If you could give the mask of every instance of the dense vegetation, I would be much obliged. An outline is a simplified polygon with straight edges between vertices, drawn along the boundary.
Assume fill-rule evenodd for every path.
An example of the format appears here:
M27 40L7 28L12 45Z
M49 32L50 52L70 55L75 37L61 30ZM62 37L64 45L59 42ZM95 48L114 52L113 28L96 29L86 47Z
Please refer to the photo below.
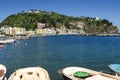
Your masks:
M24 12L23 10L23 12L16 14L11 15L6 18L1 24L0 22L0 27L5 26L3 25L8 25L14 27L22 27L27 29L25 30L33 30L37 27L37 23L45 23L46 25L46 27L53 28L59 28L66 27L68 29L78 29L76 25L70 23L72 23L81 22L85 24L82 26L84 26L83 30L87 33L109 33L113 32L111 33L115 32L114 33L118 32L118 31L117 27L112 25L112 23L105 19L101 20L100 18L100 20L96 20L96 18L84 17L76 17L68 16L60 14L53 12L40 11L39 13L31 12Z

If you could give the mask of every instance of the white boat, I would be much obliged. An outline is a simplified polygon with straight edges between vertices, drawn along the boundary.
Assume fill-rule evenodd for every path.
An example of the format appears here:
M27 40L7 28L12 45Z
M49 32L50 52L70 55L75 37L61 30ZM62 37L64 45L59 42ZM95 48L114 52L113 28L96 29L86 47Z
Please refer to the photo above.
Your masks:
M15 39L4 39L6 40L1 39L0 42L0 44L7 44L15 42Z
M120 77L108 74L100 72L99 72L92 70L80 67L66 67L68 68L64 68L62 72L63 74L66 78L66 80L69 80L67 79L72 80L120 80Z
M46 70L40 67L29 67L27 68L23 68L19 69L12 73L8 80L50 80L48 73Z
M5 76L6 72L7 69L5 68L7 67L1 64L0 65L0 80L3 80Z

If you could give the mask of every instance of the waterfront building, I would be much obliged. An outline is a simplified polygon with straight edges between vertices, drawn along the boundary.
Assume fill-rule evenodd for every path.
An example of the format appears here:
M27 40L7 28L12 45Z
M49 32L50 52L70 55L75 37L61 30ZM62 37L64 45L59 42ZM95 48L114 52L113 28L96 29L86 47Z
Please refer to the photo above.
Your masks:
M26 29L24 28L16 27L6 26L8 27L4 26L1 28L1 30L4 34L12 36L15 35L25 35L26 33Z
M40 35L44 34L43 33L43 29L35 29L35 34Z
M26 29L25 28L15 27L13 28L15 35L25 35L26 33Z
M28 36L32 36L35 35L35 31L31 30L27 31L26 30L26 35Z
M44 34L44 30L42 30L46 27L45 23L37 23L37 29L35 29L35 34L40 35ZM45 31L45 33L46 33L46 32Z

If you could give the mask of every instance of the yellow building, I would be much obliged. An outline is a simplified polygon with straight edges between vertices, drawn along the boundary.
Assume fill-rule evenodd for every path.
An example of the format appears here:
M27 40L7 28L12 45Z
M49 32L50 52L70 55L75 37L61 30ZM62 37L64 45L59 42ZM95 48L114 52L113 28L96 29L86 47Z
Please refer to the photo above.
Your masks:
M35 34L38 35L42 35L43 33L43 29L35 29Z
M24 35L26 32L25 28L13 27L2 27L2 29L1 30L6 34L11 36L16 35Z
M13 27L15 35L22 35L26 34L26 32L25 28L14 27L14 29Z

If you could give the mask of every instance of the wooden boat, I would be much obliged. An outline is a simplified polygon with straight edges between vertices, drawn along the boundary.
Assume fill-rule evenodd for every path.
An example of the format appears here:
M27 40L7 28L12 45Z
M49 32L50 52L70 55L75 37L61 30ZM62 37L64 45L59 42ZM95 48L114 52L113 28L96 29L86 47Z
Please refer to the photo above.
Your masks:
M27 68L23 68L19 69L12 73L10 77L9 76L8 80L50 80L48 73L46 70L40 67L29 67Z
M108 67L116 74L119 76L120 76L120 64L110 64Z
M3 80L5 76L6 72L7 69L5 68L7 67L1 64L0 65L0 80Z
M65 80L69 80L67 79L72 80L120 80L120 77L108 74L100 72L99 72L92 70L80 67L66 67L68 68L64 68L62 72L65 77L66 77Z

